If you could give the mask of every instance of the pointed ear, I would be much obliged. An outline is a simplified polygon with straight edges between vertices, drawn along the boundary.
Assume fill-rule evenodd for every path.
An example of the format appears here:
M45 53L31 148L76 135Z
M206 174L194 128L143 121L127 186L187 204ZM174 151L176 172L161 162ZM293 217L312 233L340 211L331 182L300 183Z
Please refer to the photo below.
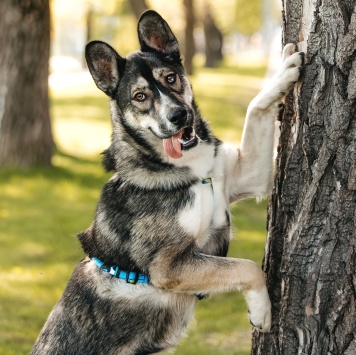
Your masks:
M88 43L85 50L85 55L88 67L91 74L97 87L109 96L112 97L118 85L119 81L120 73L122 73L125 65L125 59L121 58L114 49L105 42L97 41L93 41Z
M148 10L142 14L139 20L138 25L138 36L142 51L155 51L164 54L172 54L180 56L179 47L178 42L172 31L167 23L156 11Z

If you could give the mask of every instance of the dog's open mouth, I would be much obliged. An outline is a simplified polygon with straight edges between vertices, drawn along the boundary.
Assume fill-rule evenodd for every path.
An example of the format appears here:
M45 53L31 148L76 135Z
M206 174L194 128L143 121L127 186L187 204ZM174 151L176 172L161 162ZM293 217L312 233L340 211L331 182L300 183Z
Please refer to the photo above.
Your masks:
M194 147L198 144L198 138L193 127L186 127L181 129L178 133L169 138L163 140L163 144L164 150L168 156L176 159L182 157L182 150L188 150Z

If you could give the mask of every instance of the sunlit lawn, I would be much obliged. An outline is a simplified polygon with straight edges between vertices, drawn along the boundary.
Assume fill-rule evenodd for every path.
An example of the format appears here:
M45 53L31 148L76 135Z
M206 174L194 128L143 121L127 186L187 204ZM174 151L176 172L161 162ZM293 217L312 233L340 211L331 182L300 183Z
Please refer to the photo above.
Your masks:
M40 168L23 171L3 168L0 174L0 355L10 355L28 354L49 312L59 298L75 264L84 256L75 237L76 233L90 226L102 185L110 175L104 173L100 165L99 153L107 147L110 137L110 122L108 114L108 100L92 83L52 91L52 105L53 125L58 151L54 157L52 170ZM215 132L220 138L236 142L240 139L244 116L247 105L260 88L264 67L250 68L225 66L217 70L200 69L192 79L197 101L202 112L211 122ZM199 302L196 319L189 332L189 336L178 347L176 354L249 354L251 327L247 318L247 309L242 296L236 293L226 293ZM233 207L235 240L231 244L230 255L253 259L261 265L265 239L265 202L257 205L255 201L239 202Z

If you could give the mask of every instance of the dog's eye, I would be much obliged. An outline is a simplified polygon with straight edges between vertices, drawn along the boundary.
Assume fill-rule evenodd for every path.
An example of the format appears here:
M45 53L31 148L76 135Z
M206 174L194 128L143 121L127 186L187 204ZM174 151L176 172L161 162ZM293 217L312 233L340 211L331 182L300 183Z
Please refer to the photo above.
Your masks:
M174 84L176 81L176 74L173 73L166 76L167 83L168 82L170 84Z
M135 93L134 99L137 101L141 102L145 100L146 99L146 95L142 93L137 93L136 95Z

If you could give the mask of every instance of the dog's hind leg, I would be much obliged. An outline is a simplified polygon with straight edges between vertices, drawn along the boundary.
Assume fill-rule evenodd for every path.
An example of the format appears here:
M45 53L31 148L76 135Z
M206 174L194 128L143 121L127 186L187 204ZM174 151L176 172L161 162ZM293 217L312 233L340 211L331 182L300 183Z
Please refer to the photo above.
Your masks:
M261 91L249 105L240 146L238 150L229 148L228 147L226 164L228 183L231 201L244 197L251 196L263 197L270 189L272 178L272 169L274 130L274 122L281 104L281 100L293 87L299 78L303 62L304 53L294 53L296 47L292 44L287 44L284 49L282 58L283 62L280 68L273 77L269 86Z

